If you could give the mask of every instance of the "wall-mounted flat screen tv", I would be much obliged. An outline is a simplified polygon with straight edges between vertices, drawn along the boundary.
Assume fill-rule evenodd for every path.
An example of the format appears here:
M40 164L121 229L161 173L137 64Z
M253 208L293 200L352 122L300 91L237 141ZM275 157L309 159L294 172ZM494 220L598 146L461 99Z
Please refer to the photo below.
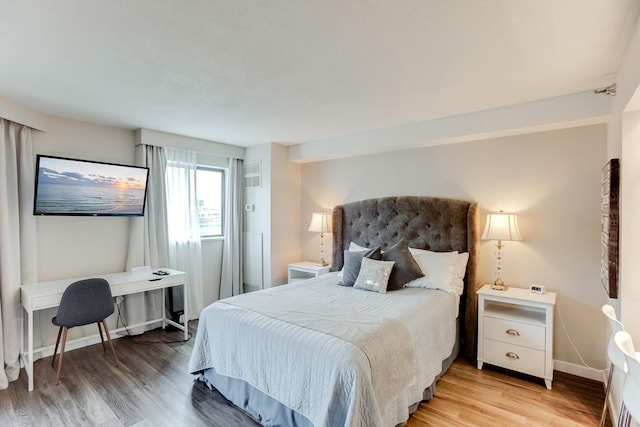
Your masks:
M35 190L33 215L101 216L143 216L145 207L148 168L42 155L38 155L36 162Z

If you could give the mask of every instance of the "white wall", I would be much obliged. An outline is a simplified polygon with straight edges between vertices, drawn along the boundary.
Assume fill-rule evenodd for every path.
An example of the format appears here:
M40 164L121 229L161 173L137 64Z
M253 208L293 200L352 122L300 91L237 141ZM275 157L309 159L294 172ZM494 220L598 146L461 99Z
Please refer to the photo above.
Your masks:
M600 307L607 300L599 278L600 240L600 171L606 160L606 128L603 124L576 128L356 157L304 164L302 168L302 218L310 218L312 212L346 202L375 197L399 195L422 195L459 198L478 202L481 208L481 225L487 211L505 211L518 213L523 242L506 242L504 250L504 278L508 285L527 287L531 283L545 284L549 290L559 293L556 315L561 314L569 334L588 364L599 369L605 368L605 325L601 320ZM599 375L579 369L579 359L569 342L558 316L554 333L554 358L562 362L555 367L564 370L578 370L580 374L600 379ZM485 282L493 281L495 242L480 242L480 278ZM303 231L303 257L313 261L317 256L318 240L312 233Z
M264 288L270 288L271 266L271 152L270 144L263 144L257 146L246 148L245 162L250 162L259 161L261 166L261 186L258 188L245 188L245 203L254 204L254 210L251 212L245 212L245 225L244 230L248 233L262 233L262 260L259 256L249 256L244 258L245 268L253 270L256 277L262 276L262 283ZM260 253L259 249L256 253Z
M640 215L640 143L640 111L624 113L622 120L622 133L620 213L620 256L619 299L611 301L613 306L617 308L618 315L628 333L632 336L636 349L640 348L640 314L638 307L640 300L640 267L638 262L640 229L640 223L638 219ZM612 411L617 419L616 409L621 406L624 380L622 373L618 370L613 379L611 395ZM637 419L634 425L638 425Z
M262 260L249 256L245 257L245 265L247 269L254 270L262 268L264 288L283 284L287 282L287 264L301 260L300 241L301 232L300 203L301 165L289 161L288 147L273 143L246 148L245 162L260 160L262 169L262 184L260 188L245 188L245 202L255 205L254 211L245 214L245 232L263 234L263 256Z
M640 251L640 229L636 226L640 204L639 190L640 159L638 145L640 119L635 111L640 109L640 41L640 23L636 23L636 29L633 33L617 74L618 80L618 94L615 99L611 116L608 144L612 152L621 152L621 200L620 271L620 300L613 303L619 307L619 315L636 343L640 343L640 312L637 308L640 303L640 294L637 289L640 276L640 265L637 261L637 255Z
M619 317L635 343L636 348L640 347L640 293L638 284L640 280L640 264L637 259L640 252L640 227L638 227L638 217L640 213L640 154L638 141L640 137L640 100L640 22L636 22L635 30L631 34L622 60L616 73L617 87L617 94L613 99L608 129L608 154L610 158L620 158L621 171L620 190L619 298L608 301L616 310ZM617 374L612 385L609 405L615 423L622 400L622 378ZM605 346L606 340L600 345Z
M596 124L606 123L611 107L611 96L595 96L591 90L582 92L453 116L444 117L379 129L298 144L290 147L290 160L302 163L397 150L471 141Z
M217 238L203 240L201 244L202 262L203 290L204 308L220 298L220 287L224 239Z

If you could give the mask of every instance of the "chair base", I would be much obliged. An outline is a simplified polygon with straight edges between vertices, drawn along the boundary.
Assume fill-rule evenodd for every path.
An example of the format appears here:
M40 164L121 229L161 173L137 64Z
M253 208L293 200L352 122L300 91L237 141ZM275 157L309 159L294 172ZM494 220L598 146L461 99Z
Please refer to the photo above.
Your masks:
M62 337L60 356L58 363L56 385L59 385L61 372L68 330L72 327L61 326L58 333L51 365L55 368L55 361L59 345ZM105 320L96 322L100 335L104 354L106 350L103 333L103 329L110 347L116 367L119 367L119 363L113 345L107 324Z
M625 403L623 402L621 406L620 412L618 420L618 427L629 427L631 422L631 415L626 409Z

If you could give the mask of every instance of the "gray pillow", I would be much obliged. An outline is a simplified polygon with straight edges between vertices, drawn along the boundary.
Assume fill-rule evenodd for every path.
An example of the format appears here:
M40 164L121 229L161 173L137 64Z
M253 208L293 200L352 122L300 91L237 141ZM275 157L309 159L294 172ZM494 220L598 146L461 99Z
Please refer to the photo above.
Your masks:
M407 283L411 281L425 276L420 267L411 254L406 240L404 238L382 253L382 260L395 262L388 283L387 290L396 290L402 288Z
M342 280L338 285L352 287L356 280L360 271L362 260L364 257L376 260L381 260L382 256L380 247L377 247L367 251L352 252L345 250L344 253L344 264L342 276Z

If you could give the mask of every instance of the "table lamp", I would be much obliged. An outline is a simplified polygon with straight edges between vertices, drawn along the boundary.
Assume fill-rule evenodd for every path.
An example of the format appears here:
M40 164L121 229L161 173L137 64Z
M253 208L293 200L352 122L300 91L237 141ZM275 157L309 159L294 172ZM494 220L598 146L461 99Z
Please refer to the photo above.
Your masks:
M502 273L502 250L503 246L502 241L510 241L521 240L517 222L517 216L514 214L509 214L502 211L498 213L488 214L483 234L481 240L497 240L496 261L496 278L491 289L504 290L508 288L504 283L501 277Z
M324 267L329 265L324 258L324 232L331 232L332 215L322 212L320 213L313 213L310 225L309 226L308 231L315 232L319 232L321 241L320 248L320 259L315 265L319 267Z

